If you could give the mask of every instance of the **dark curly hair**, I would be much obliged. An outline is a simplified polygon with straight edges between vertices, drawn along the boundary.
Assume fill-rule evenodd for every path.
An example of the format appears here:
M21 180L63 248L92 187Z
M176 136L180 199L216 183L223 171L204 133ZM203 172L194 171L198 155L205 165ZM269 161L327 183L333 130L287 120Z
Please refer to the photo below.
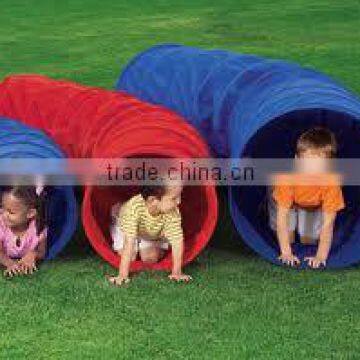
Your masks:
M39 195L37 194L35 186L28 186L16 185L14 186L6 186L2 188L2 194L11 194L25 203L25 205L36 209L35 226L36 224L37 236L46 228L47 224L47 211L46 204L47 190L45 187Z

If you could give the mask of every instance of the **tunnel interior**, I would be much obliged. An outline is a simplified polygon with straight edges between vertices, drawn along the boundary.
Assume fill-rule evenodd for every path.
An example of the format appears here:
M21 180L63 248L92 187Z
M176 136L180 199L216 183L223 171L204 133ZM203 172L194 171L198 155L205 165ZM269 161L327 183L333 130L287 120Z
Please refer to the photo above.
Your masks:
M72 204L69 204L69 200L75 202L75 198L70 197L69 193L73 190L67 186L47 186L47 208L46 210L47 214L48 236L48 243L47 256L53 256L51 250L57 243L55 242L64 241L64 232L69 227L73 227L73 219L74 214L69 214L68 211L73 211ZM65 242L62 246L65 246Z
M291 112L274 119L258 130L247 143L239 157L260 158L292 158L295 154L297 140L301 133L314 126L325 126L334 133L338 144L337 158L357 158L360 154L360 123L353 117L343 113L324 109L305 109ZM245 217L257 234L278 253L279 250L275 233L269 226L267 207L267 186L238 186L233 188L233 202L241 215ZM354 229L359 226L360 218L359 186L342 186L345 203L345 208L338 213L335 223L334 235L329 259L340 252L347 245L351 247L353 242L358 241L357 230ZM300 257L315 255L317 245L301 245L297 235L293 250ZM243 239L251 246L251 237Z
M184 231L185 245L185 257L187 251L190 251L195 244L198 234L204 229L204 223L208 220L209 206L205 187L201 186L185 186L182 192L181 199L180 210L182 217L182 226ZM97 225L101 231L103 240L109 248L112 248L112 238L110 233L111 215L111 207L117 203L121 204L140 192L140 186L134 185L130 186L126 185L115 185L113 186L97 186L93 188L91 201L92 213L97 222ZM159 158L159 154L139 154L131 158ZM170 247L168 253L165 257L169 257Z

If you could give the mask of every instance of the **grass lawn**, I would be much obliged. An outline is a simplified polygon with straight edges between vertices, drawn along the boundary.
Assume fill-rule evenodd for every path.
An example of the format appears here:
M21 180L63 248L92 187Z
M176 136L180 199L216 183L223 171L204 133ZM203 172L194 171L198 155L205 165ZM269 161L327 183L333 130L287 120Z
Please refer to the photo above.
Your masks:
M80 231L61 257L42 266L40 271L31 278L0 279L0 359L267 359L360 359L360 300L357 291L360 287L360 268L337 271L293 271L268 264L244 246L232 227L222 189L219 225L208 248L187 270L195 280L189 285L169 283L165 273L140 273L127 288L116 289L108 286L103 275L114 271L92 252ZM57 78L72 79L81 83L112 88L122 66L139 51L159 42L176 42L208 48L220 48L292 60L319 69L343 82L351 89L360 93L360 5L359 0L279 0L267 1L223 0L217 3L209 0L184 1L166 0L63 0L1 0L0 23L0 78L12 73L41 73Z

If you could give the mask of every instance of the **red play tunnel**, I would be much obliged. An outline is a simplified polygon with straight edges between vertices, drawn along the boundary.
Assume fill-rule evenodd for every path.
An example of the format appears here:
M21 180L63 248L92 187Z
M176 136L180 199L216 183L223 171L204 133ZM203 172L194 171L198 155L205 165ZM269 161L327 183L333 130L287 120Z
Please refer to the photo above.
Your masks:
M7 77L0 85L0 115L20 120L26 124L42 129L57 142L69 157L116 158L146 157L197 158L209 157L208 149L196 131L179 116L169 110L142 102L126 93L117 93L103 89L86 87L66 81L58 81L35 75L20 75ZM137 192L137 187L112 187L86 186L82 211L83 224L87 235L95 251L113 266L118 266L118 256L112 251L109 228L111 207L115 202L124 201ZM184 189L181 207L185 237L185 245L184 264L188 263L196 257L208 242L215 227L217 216L217 200L214 186L189 186ZM162 260L148 267L155 269L171 269L171 253ZM135 260L132 264L132 270L140 270L144 268L144 263Z

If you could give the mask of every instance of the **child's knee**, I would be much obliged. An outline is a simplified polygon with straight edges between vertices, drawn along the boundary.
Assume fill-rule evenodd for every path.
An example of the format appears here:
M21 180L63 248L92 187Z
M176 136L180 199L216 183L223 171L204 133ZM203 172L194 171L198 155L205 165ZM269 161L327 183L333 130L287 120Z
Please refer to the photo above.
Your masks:
M142 261L145 263L150 264L154 264L158 262L160 260L156 257L144 257L146 258L142 258Z
M290 244L293 244L295 241L295 231L290 231L289 234L289 238Z
M154 247L150 248L140 250L140 257L142 261L149 264L153 264L158 262L160 260L162 253L161 249Z
M159 257L157 255L153 254L149 254L145 255L141 255L141 260L146 263L151 264L157 263L159 261Z
M313 245L317 244L318 240L318 239L311 237L309 236L304 235L300 236L300 242L305 245Z

